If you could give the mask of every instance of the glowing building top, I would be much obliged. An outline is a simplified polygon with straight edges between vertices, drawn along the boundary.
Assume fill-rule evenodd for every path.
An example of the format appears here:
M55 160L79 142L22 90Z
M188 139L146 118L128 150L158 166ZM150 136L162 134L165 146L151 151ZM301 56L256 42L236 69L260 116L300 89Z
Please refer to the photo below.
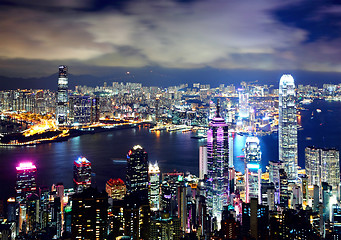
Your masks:
M36 166L31 162L23 162L19 164L20 165L16 167L16 170L19 171L32 170L36 170Z
M149 174L153 174L160 173L160 170L157 162L154 163L156 164L153 164L149 163L148 172Z
M261 152L260 148L259 139L256 137L248 137L247 136L244 150L245 152L245 159L246 163L258 163L258 165L261 161Z
M79 157L78 159L74 161L74 164L78 167L82 167L83 165L83 167L87 166L91 166L91 162L84 157Z

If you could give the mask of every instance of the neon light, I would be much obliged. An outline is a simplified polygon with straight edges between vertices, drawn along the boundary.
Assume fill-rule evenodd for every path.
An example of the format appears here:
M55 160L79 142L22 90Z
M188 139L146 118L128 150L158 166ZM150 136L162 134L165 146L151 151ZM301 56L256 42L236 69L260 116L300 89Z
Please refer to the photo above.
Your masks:
M20 163L18 167L16 167L17 171L27 170L31 170L36 169L36 168L35 164L34 166L32 162L22 162L24 163Z
M260 165L256 163L248 163L247 166L248 169L259 169L260 167Z

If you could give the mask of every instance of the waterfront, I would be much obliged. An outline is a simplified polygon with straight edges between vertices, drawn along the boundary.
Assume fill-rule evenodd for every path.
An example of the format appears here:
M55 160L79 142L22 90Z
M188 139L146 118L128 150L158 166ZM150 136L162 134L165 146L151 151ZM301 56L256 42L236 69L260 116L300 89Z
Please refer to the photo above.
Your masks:
M16 177L15 168L20 161L32 161L37 165L38 173L37 178L38 186L50 186L54 183L62 182L67 187L72 187L72 173L73 161L80 156L84 156L91 161L93 170L96 174L95 179L100 190L104 189L105 184L108 179L120 177L124 179L125 173L125 164L116 159L125 159L127 152L133 145L138 144L142 145L148 153L150 162L158 161L162 172L177 170L182 171L188 171L194 174L198 175L198 164L199 146L206 143L204 139L191 139L191 133L173 132L160 132L150 133L148 128L141 128L126 129L81 136L70 139L69 141L39 145L35 147L0 148L0 159L1 163L0 176L1 185L0 190L0 199L14 194L14 190ZM299 165L304 166L304 147L312 145L319 147L335 147L341 150L341 126L338 121L341 117L341 102L334 102L316 101L309 105L304 105L307 110L301 111L301 120L303 129L298 132L299 141ZM260 137L263 171L268 161L278 159L277 134ZM243 171L243 162L235 156L243 155L242 149L245 141L245 136L236 135L234 141L234 159L236 170ZM321 108L321 113L315 110Z

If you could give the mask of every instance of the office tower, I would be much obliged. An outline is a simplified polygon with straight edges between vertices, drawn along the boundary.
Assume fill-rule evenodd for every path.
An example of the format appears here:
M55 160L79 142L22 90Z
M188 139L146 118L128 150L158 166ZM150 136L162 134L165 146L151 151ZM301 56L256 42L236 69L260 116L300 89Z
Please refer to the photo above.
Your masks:
M199 147L199 177L200 179L204 179L205 174L207 174L207 146L205 145Z
M166 214L162 214L160 218L153 218L151 221L150 239L174 240L180 239L182 234L181 235L180 226L180 219L178 218L168 217L170 216Z
M287 208L288 206L289 196L290 196L289 192L288 179L287 174L284 169L280 169L279 171L280 177L280 206L284 208Z
M149 200L150 206L152 211L158 211L160 207L160 170L157 162L154 164L149 164L148 170L149 182Z
M274 184L275 192L275 204L280 204L280 169L283 169L282 164L281 162L269 161L269 183L273 183Z
M90 96L86 96L72 95L69 100L69 108L70 112L69 117L69 121L74 125L81 125L90 124L91 122L91 110L92 100Z
M106 191L109 197L110 197L115 200L122 200L124 197L126 193L126 186L122 179L118 178L119 179L111 179L107 181L106 186Z
M230 168L234 168L233 150L233 135L231 134L229 134L229 166Z
M269 237L269 227L268 229L269 221L269 211L268 206L266 206L258 204L258 203L257 199L253 198L252 198L249 203L243 203L242 206L242 234L244 238L242 239L268 239Z
M29 233L30 232L36 231L40 229L40 200L38 195L34 193L31 193L27 198L26 202L27 206L26 215L26 229Z
M220 116L220 112L219 99L217 105L216 116L212 120L209 125L209 129L207 133L207 173L208 177L207 186L207 194L208 210L211 217L216 219L217 223L220 224L223 206L227 204L228 192L228 163L229 159L228 146L228 126L225 122L225 120Z
M105 193L99 193L96 189L92 188L86 188L83 192L74 194L72 197L72 226L71 224L72 239L86 239L101 240L106 238L107 232L108 201L107 194Z
M261 169L259 164L257 163L248 163L246 164L245 175L245 184L246 194L245 192L246 198L246 203L250 203L250 199L254 198L258 199L259 203L261 203Z
M184 173L177 172L174 172L170 173L163 173L162 176L161 195L161 199L160 206L163 212L168 213L172 216L177 216L177 212L178 208L177 203L178 191L178 187L181 186L181 185L184 180Z
M32 162L22 162L16 168L17 174L16 189L17 197L17 201L19 202L28 196L28 194L36 192L37 189L36 180L37 169L35 165L32 164Z
M279 90L279 124L278 128L279 150L279 160L283 162L285 171L287 172L288 180L291 181L297 179L297 159L298 155L297 142L297 128L296 105L295 100L296 96L295 91L295 86L293 76L286 74L281 77L280 81Z
M249 118L249 112L250 114L249 105L249 95L246 91L245 89L238 89L239 101L239 117L242 118Z
M97 97L93 97L91 100L91 120L90 118L91 123L98 122L99 120L99 98Z
M91 185L91 162L84 157L79 157L78 159L74 161L73 173L73 177L74 185L75 192L81 192L86 188L90 187Z
M339 150L334 149L320 148L310 147L306 147L305 152L306 173L308 178L308 183L310 186L317 185L321 190L322 182L326 182L332 187L332 191L334 195L338 195L339 190L340 178Z
M67 66L61 65L59 68L58 88L57 97L56 116L57 124L59 125L63 125L67 124L68 106L68 70Z
M261 152L260 148L259 139L256 137L247 137L246 140L244 154L245 152L245 162L248 163L256 163L260 164L261 162Z
M308 178L308 184L312 186L315 185L321 186L321 167L320 150L319 148L311 147L306 147L305 150L305 166L306 174Z
M246 187L245 185L246 193L246 202L249 203L250 199L253 198L257 198L260 204L261 202L261 190L260 186L261 182L261 169L260 165L261 161L261 152L259 143L259 139L256 137L248 137L246 140L244 151L245 155L245 162L246 166L245 173L245 181Z
M321 182L325 182L329 184L332 188L332 191L334 195L339 196L340 174L340 166L339 162L340 160L339 155L339 151L335 149L327 149L323 148L322 150L321 148Z
M128 152L127 157L127 166L126 177L127 195L130 196L135 197L142 203L148 203L148 183L149 185L148 178L148 154L140 145L136 145Z

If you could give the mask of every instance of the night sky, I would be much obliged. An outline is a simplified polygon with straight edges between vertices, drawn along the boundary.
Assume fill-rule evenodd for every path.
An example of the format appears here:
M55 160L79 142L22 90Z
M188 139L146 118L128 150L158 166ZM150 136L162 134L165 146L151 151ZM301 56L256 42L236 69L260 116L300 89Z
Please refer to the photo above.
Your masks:
M286 1L262 0L245 0L241 1L227 0L196 0L186 1L164 0L126 0L122 1L68 0L38 0L34 1L18 0L1 0L0 5L0 75L8 77L44 77L57 72L58 65L63 64L68 65L72 74L77 75L85 74L101 77L116 76L118 79L128 77L123 74L130 70L132 80L148 84L157 79L175 83L193 81L224 82L232 79L241 80L263 80L274 79L278 81L280 74L290 72L302 83L314 80L319 81L324 80L340 82L341 64L341 6L339 1L290 0Z

